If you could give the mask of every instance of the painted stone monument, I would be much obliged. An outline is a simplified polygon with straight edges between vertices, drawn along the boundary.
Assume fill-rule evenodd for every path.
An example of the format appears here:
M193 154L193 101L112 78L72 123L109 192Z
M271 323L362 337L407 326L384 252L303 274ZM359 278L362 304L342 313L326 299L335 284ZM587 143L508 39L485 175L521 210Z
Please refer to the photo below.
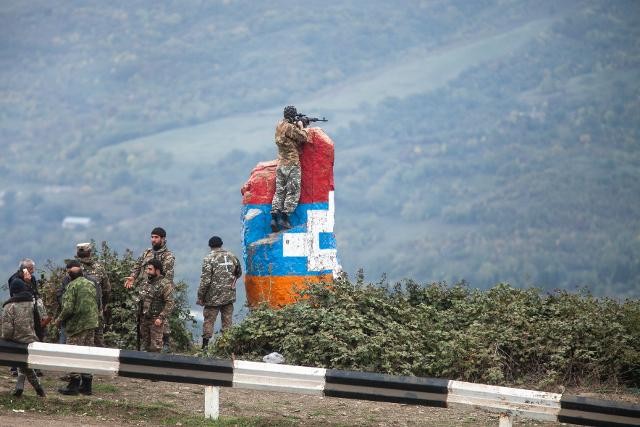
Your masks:
M248 180L241 189L243 200L242 218L243 222L243 252L246 273L244 278L248 303L251 307L265 301L275 308L294 302L298 297L298 292L310 283L331 282L341 271L337 256L336 239L334 233L334 144L321 128L308 128L308 142L302 146L300 153L302 179L300 201L295 211L288 217L293 228L275 233L271 229L271 203L275 190L276 160L259 163L252 171Z

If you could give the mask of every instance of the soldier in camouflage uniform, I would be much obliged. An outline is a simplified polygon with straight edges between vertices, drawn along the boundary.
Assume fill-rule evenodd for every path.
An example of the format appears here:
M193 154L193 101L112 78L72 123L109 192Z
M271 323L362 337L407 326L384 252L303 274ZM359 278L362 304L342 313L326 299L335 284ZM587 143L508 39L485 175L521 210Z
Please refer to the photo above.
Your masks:
M271 227L273 232L290 228L289 215L294 212L300 199L301 183L301 172L299 154L299 149L301 145L307 142L307 132L301 121L295 122L297 112L295 107L287 106L284 110L284 119L278 122L275 133L275 140L278 150L278 166L276 170L276 188L272 203L271 216L272 214Z
M38 341L35 330L34 303L34 298L32 292L23 284L15 284L13 296L3 304L2 319L2 339L9 340L20 343L27 344ZM15 388L12 393L14 396L19 397L23 394L25 378L31 383L39 397L44 397L45 393L34 370L30 368L17 367L18 376Z
M147 282L141 285L140 290L140 317L138 321L139 325L140 340L145 351L156 352L160 352L163 347L163 333L165 324L167 323L174 306L174 287L172 281L163 276L163 267L160 261L156 259L150 259L145 266L145 270Z
M105 314L107 311L107 305L111 297L111 286L105 267L94 257L92 257L92 247L91 243L81 243L76 246L77 251L76 258L82 265L83 273L85 277L89 277L96 281L101 292L99 312L99 325L94 334L94 345L97 347L104 347L104 340L103 335L105 323Z
M174 268L175 258L172 252L166 246L166 231L160 227L155 227L151 233L151 241L152 247L145 250L135 263L130 274L126 279L125 284L125 288L131 288L135 285L144 284L147 280L145 268L148 261L152 259L156 259L160 261L162 265L165 278L172 282L174 278Z
M152 247L145 250L135 263L132 269L129 277L127 277L124 285L127 289L133 287L134 285L138 286L147 282L145 270L146 263L152 259L156 259L161 262L164 277L172 283L174 278L174 268L175 258L172 252L166 246L166 231L160 227L155 227L151 233L151 241ZM169 322L165 322L165 327L163 337L164 348L168 351L169 346L170 330Z
M67 337L66 344L71 345L94 346L94 332L99 324L99 314L96 287L94 283L83 276L81 264L78 260L71 260L66 264L68 276L72 279L67 286L62 298L61 311L55 321L58 326L64 321ZM85 374L71 373L69 384L65 387L58 389L61 394L70 395L76 395L80 392L88 395L92 394L92 374Z
M204 307L203 340L202 349L206 348L213 333L213 327L219 311L220 312L223 332L232 325L233 305L236 298L236 281L243 274L240 262L234 254L222 248L223 241L219 236L213 236L209 241L210 253L204 257L200 282L197 295L197 304Z

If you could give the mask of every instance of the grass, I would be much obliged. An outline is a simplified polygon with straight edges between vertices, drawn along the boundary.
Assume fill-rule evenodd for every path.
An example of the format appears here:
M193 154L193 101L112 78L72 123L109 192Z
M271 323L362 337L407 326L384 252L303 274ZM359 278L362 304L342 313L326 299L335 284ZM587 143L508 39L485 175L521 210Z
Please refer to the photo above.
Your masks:
M147 403L137 403L121 401L88 399L83 397L65 398L54 397L50 395L44 400L34 395L26 394L21 398L17 399L7 393L0 396L0 409L4 412L35 412L49 415L93 417L103 420L114 419L120 422L130 422L143 421L155 423L159 425L177 425L198 427L213 426L228 426L251 427L290 425L296 425L296 423L259 417L222 417L217 420L206 419L201 416L187 415L180 413L174 406L159 402ZM101 384L105 389L118 390L115 386Z
M92 387L94 393L100 393L98 394L109 393L115 393L119 392L119 388L116 386L112 384L104 383L95 383L95 381Z

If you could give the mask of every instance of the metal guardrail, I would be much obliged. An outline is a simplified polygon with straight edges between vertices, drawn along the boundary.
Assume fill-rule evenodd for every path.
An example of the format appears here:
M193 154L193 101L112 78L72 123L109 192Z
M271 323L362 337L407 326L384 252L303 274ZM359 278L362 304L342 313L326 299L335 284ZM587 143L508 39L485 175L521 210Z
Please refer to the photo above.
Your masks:
M500 413L500 426L511 426L515 417L527 418L593 426L640 426L640 405L585 397L448 380L369 373L234 360L234 361L103 348L42 343L18 344L0 339L0 365L21 366L55 371L78 372L205 385L205 416L217 418L219 411L218 386L260 390L411 404L447 408L470 407Z

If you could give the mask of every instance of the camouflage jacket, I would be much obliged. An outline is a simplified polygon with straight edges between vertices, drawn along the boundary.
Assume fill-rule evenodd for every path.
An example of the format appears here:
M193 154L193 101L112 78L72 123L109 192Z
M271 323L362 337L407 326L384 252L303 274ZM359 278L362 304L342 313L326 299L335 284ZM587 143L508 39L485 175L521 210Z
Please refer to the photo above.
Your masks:
M162 321L168 319L171 314L175 304L174 299L174 287L172 281L163 276L158 276L151 281L147 280L140 286L140 302L142 306L142 316L148 318L160 318Z
M289 122L283 119L277 123L275 134L275 140L278 150L278 159L280 165L300 165L299 154L299 147L307 141L307 133L306 129L301 129L296 125Z
M134 278L134 283L139 284L143 284L147 282L147 277L144 265L150 260L155 258L160 260L163 268L163 276L171 282L173 282L174 276L174 268L175 258L172 252L166 248L166 244L163 247L156 251L151 248L145 250L135 263L131 271L130 276Z
M44 306L46 309L46 313L48 316L57 317L61 307L61 297L63 293L63 290L61 290L66 273L64 269L57 269L52 271L50 275L42 284L41 293Z
M70 336L75 335L85 330L97 328L99 315L96 299L96 288L93 282L84 277L78 277L70 282L67 286L62 299L62 309L57 319L65 324L65 332Z
M75 257L82 265L84 275L90 276L95 279L101 290L101 296L100 300L103 308L108 304L111 296L111 285L106 270L102 264L102 263L93 257L83 258Z
M96 303L100 314L102 314L103 307L102 300L102 292L100 284L98 279L92 275L85 273L83 269L83 274L82 276L91 281L95 287L96 293ZM67 287L72 280L69 275L65 275L62 280L61 285L57 290L57 294L58 304L61 309L62 306L62 301L64 293Z
M235 302L236 297L235 282L242 274L242 270L240 262L234 254L222 248L214 248L203 260L202 271L197 296L198 300L205 306L217 306Z
M2 338L20 343L28 344L33 342L38 341L34 326L34 305L33 298L13 298L5 303L2 314Z

